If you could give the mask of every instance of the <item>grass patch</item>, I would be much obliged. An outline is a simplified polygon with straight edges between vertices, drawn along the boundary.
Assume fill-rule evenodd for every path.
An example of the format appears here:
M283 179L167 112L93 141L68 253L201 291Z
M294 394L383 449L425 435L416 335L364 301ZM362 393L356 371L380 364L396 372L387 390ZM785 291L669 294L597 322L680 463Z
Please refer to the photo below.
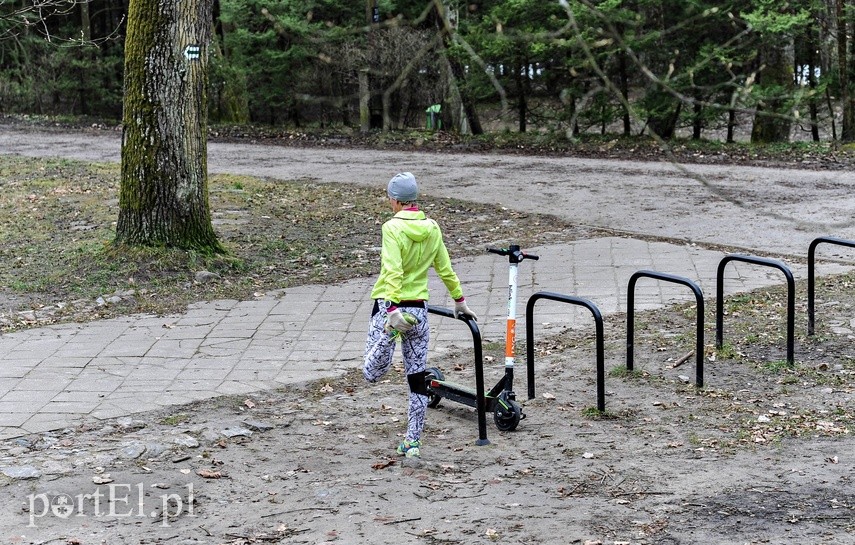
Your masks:
M735 359L739 355L733 344L728 342L724 342L721 347L716 349L716 354L717 358L722 359Z
M73 161L0 156L0 286L0 309L14 312L0 316L0 327L4 330L74 319L81 320L138 312L169 313L183 310L191 302L221 298L247 300L265 292L301 284L332 283L378 273L381 224L392 216L383 187L367 188L343 184L322 184L298 180L286 181L230 175L211 176L208 183L214 228L227 253L223 257L164 247L146 248L114 245L120 174L118 165L92 165ZM456 200L425 197L420 206L442 225L449 251L454 258L482 253L485 246L515 241L526 247L541 243L582 238L592 233L549 216L498 210L493 206ZM197 281L196 272L215 272L215 281ZM16 312L36 312L26 320L17 319Z
M183 413L177 413L165 417L159 422L163 425L172 426L176 426L183 423L190 421L190 415Z
M588 406L583 409L581 413L583 417L590 419L607 420L611 420L619 418L619 415L614 414L607 411L601 411L596 407L592 406Z
M608 375L613 378L621 378L638 379L643 377L644 375L643 371L636 369L630 370L623 366L616 366L609 370Z
M761 364L761 368L765 371L769 373L776 374L784 373L793 371L794 367L788 361L784 359L785 360L778 360L768 361Z

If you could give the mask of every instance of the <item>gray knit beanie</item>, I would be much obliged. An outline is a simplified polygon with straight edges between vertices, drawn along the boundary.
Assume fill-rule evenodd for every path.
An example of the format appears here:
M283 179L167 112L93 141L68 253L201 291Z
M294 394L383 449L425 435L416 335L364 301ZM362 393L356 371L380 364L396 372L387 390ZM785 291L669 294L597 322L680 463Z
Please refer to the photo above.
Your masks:
M412 173L404 172L395 175L388 183L387 192L388 196L400 202L405 203L415 202L419 195L417 183Z

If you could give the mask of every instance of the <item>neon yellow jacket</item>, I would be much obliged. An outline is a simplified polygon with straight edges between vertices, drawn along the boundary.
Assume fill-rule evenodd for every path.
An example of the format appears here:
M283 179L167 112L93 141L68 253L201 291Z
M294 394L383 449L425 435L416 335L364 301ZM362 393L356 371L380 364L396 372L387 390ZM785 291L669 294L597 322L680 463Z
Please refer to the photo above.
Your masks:
M401 301L416 300L428 300L428 270L432 266L448 290L452 298L459 299L463 296L459 279L452 268L447 249L443 241L441 230L435 220L427 219L423 211L411 210L402 210L382 225L381 272L371 292L372 299L383 299L396 304Z

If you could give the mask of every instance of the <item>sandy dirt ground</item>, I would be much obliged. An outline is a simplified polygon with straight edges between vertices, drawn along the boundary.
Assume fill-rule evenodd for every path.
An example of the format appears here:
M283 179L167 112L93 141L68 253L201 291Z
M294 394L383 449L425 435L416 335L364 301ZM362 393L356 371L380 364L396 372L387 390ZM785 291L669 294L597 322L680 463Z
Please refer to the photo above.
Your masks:
M0 465L16 470L0 476L0 542L9 543L127 544L398 543L761 544L855 544L855 441L848 427L852 414L854 369L851 324L855 288L848 290L826 309L841 328L796 353L803 374L772 373L737 360L708 362L705 389L692 387L693 360L674 366L691 342L653 326L639 327L636 353L638 373L606 375L606 416L595 414L596 386L591 339L579 332L568 332L538 345L536 398L523 404L526 417L515 432L498 432L488 414L489 446L476 446L477 428L474 410L445 400L429 412L422 460L407 460L393 455L406 421L404 378L397 367L383 384L365 385L357 371L339 379L308 384L302 388L227 398L8 441L0 445ZM277 148L212 144L210 168L266 176L374 183L396 169L420 172L435 193L552 213L584 223L662 237L757 250L777 255L805 255L809 239L825 234L854 238L852 173L736 167L694 167L704 175L697 179L668 165L569 159ZM0 130L0 150L106 161L118 158L117 136L96 135L82 147L78 136L36 132L30 140L14 130ZM433 355L431 362L462 383L473 382L472 353L461 347ZM606 370L624 365L620 317L607 323ZM497 347L488 345L489 385L498 380ZM685 329L686 312L675 310L665 317ZM768 362L780 358L780 345L760 349ZM524 392L525 373L518 374L517 392Z

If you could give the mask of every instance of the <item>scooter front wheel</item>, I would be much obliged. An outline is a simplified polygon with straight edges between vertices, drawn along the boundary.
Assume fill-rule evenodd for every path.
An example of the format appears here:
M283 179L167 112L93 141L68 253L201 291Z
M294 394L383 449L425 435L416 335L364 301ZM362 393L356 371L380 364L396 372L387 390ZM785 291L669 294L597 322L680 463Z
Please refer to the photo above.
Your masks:
M437 407L441 401L442 397L433 390L430 385L432 380L438 380L442 381L445 378L442 372L436 367L430 367L425 370L426 373L425 378L426 386L428 393L428 407L433 408Z
M512 431L516 429L523 416L521 406L515 401L504 398L504 396L500 396L496 401L493 413L495 425L501 431Z

